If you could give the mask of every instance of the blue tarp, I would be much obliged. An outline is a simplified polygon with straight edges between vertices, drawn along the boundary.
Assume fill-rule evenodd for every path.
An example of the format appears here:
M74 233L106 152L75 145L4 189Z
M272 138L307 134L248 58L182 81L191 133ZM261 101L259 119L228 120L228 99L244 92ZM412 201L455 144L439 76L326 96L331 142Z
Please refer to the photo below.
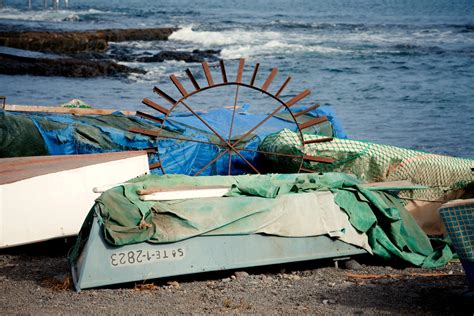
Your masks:
M174 136L191 139L202 142L195 142L170 139L162 139L157 140L138 134L127 132L132 127L139 127L147 129L159 129L159 124L146 119L134 116L125 116L119 113L105 116L77 116L57 114L21 114L9 112L7 118L13 115L23 115L34 123L41 135L49 155L83 154L130 150L138 150L153 147L158 147L159 153L149 155L151 163L158 161L158 154L166 173L171 174L194 174L225 149L223 142L204 124L196 117L191 114L173 115L164 128ZM279 115L270 118L237 146L241 150L242 156L258 168L264 166L259 166L259 155L251 150L257 150L260 143L266 136L285 128L296 130L296 124L291 120L285 119L286 111L282 111ZM248 105L236 111L234 120L231 143L238 139L268 116L265 114L248 114ZM233 109L213 109L199 115L208 124L227 141L233 113ZM326 115L332 127L331 136L347 138L340 123L330 107L323 106L303 116L308 118ZM229 174L229 155L225 154L213 164L204 170L200 175ZM238 155L232 154L231 174L253 173L246 162ZM293 113L304 109L306 107L294 107ZM315 126L310 132L317 133L319 127ZM154 169L153 173L161 173L160 169ZM26 140L25 146L29 145Z

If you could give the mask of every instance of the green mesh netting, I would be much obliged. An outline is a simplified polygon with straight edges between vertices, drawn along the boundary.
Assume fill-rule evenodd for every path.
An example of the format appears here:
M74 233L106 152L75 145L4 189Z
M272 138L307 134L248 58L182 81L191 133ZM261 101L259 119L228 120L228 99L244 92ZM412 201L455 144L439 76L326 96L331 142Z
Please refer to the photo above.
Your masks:
M425 189L401 192L400 196L404 198L431 201L444 201L449 194L456 190L465 188L474 184L474 159L467 159L438 155L386 145L381 145L367 142L335 138L329 142L305 144L303 154L301 140L298 134L286 129L266 137L259 147L261 151L289 154L319 156L333 158L334 162L330 164L304 161L303 167L319 172L339 172L350 173L367 182L374 182L408 180L415 184L425 185L431 188ZM300 163L299 159L267 154L265 157L274 168L273 172L284 172L288 169L293 169ZM324 136L305 134L305 141L324 138Z

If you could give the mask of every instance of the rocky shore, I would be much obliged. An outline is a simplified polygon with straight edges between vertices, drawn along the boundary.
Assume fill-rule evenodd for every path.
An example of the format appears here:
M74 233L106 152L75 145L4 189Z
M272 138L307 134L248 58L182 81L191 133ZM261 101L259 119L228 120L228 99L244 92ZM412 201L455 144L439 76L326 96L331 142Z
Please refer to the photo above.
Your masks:
M405 267L387 266L382 263L372 262L369 257L340 263L337 269L331 261L320 261L255 268L235 271L226 271L156 280L148 280L96 289L87 289L78 294L73 290L66 258L67 248L62 239L53 242L9 249L0 250L0 309L3 314L125 314L247 314L286 315L291 314L322 315L362 315L399 314L414 315L471 315L474 308L473 299L462 295L468 288L467 279L459 262L454 262L435 270Z
M57 76L72 77L116 76L125 75L129 73L147 73L142 69L133 68L118 63L121 62L135 62L146 63L173 60L188 62L201 62L205 60L216 61L219 51L215 50L172 51L168 50L157 53L145 52L141 54L134 54L125 47L115 47L111 50L109 42L140 41L166 41L176 28L154 28L152 29L113 29L90 31L71 32L27 31L22 32L16 31L0 32L0 74L15 75ZM48 56L40 54L45 52Z

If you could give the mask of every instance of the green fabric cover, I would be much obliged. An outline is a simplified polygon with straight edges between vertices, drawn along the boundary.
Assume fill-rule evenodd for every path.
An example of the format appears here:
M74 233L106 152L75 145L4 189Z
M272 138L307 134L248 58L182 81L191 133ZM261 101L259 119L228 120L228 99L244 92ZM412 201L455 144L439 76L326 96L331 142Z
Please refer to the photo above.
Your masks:
M122 245L147 241L157 243L177 241L204 234L217 235L223 232L227 234L249 234L248 228L240 224L246 222L253 225L258 217L254 210L261 212L270 211L279 196L319 190L331 190L335 195L335 203L348 214L350 222L358 231L367 234L374 254L388 260L400 259L417 266L434 267L445 265L454 255L446 242L434 249L428 237L419 227L397 198L385 192L361 187L357 179L341 173L327 173L325 174L285 174L263 175L192 177L180 175L148 175L132 180L128 184L116 187L102 194L91 211L96 213L103 222L103 230L105 238L111 245ZM181 200L163 202L141 201L136 193L137 189L156 188L172 188L182 186L229 186L228 197ZM196 212L200 215L196 221ZM191 213L194 219L190 222ZM235 229L231 229L233 225L237 225ZM80 238L86 238L82 233Z

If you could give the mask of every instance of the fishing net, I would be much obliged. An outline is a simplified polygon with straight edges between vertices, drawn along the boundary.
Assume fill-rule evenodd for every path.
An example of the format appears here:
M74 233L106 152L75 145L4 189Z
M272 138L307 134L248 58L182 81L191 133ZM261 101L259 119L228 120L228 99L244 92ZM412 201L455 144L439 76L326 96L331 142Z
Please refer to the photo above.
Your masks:
M329 142L306 144L302 154L302 146L299 135L285 128L280 132L267 136L259 147L263 151L299 155L303 154L308 155L326 157L334 159L334 163L309 162L305 161L303 167L318 172L339 172L350 173L367 182L377 182L407 180L415 184L429 186L428 189L405 191L400 192L400 197L410 199L433 201L444 201L451 192L474 186L474 159L466 159L433 154L386 145L382 145L361 141L335 138ZM297 160L276 155L267 154L264 159L269 160L274 168L273 172L282 172L286 169L293 168ZM305 133L305 141L320 139L327 137Z

